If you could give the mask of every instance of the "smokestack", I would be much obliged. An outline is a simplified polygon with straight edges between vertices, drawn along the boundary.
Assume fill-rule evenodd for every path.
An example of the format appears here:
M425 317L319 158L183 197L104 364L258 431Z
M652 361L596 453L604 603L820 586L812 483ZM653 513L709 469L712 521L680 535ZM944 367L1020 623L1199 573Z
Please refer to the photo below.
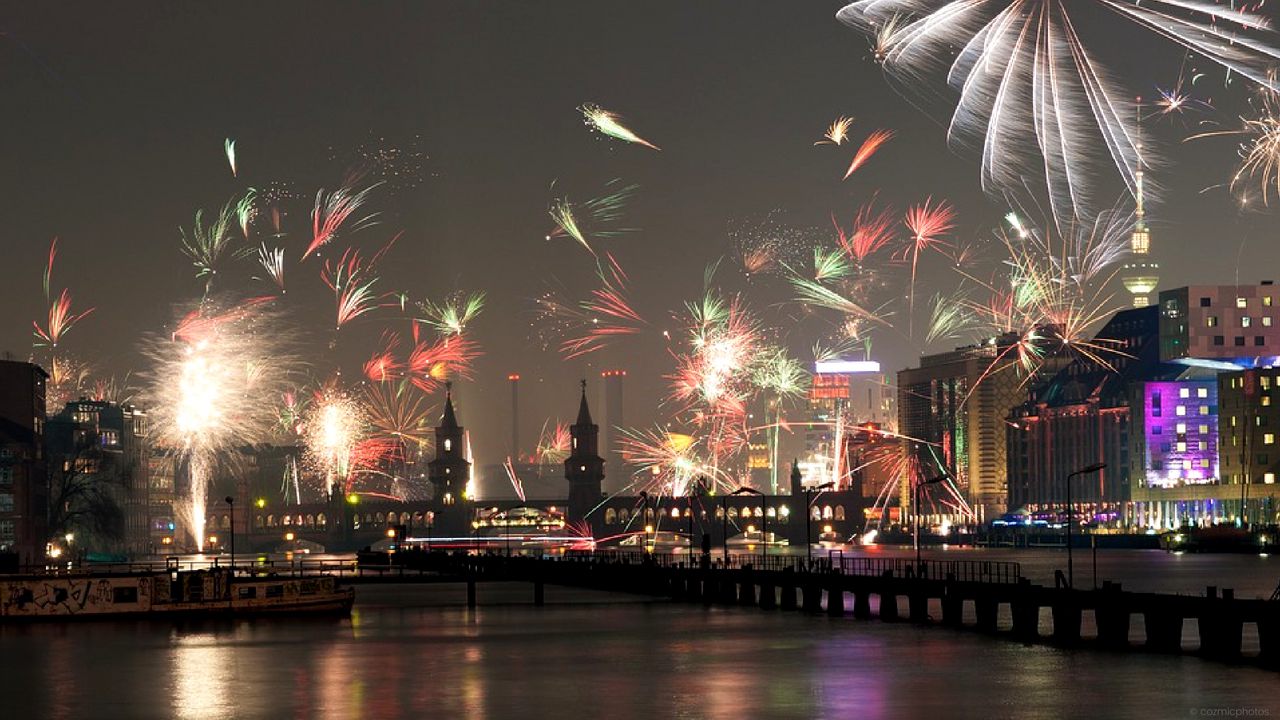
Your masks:
M518 399L518 391L520 376L514 373L507 376L511 386L511 430L509 451L509 455L513 462L520 462Z

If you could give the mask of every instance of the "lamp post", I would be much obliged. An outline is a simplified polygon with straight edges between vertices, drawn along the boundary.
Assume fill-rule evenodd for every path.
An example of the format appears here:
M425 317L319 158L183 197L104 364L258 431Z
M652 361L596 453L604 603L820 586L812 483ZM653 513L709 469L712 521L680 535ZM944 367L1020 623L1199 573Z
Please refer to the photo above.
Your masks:
M1071 481L1076 477L1097 472L1105 468L1106 462L1092 464L1069 473L1066 478L1066 540L1068 555L1068 588L1073 590L1073 567L1071 523L1073 515L1071 497Z
M919 540L920 520L921 491L925 485L938 484L949 478L947 473L928 480L918 480L913 490L914 514L914 529L913 540L916 564L915 569L916 575L920 576L922 565L921 548Z
M230 545L230 571L227 584L229 598L233 597L231 586L234 580L235 566L235 528L234 505L234 497L229 495L224 498L230 508L230 512L229 517L230 521L229 525Z
M642 501L643 508L642 515L642 524L644 548L647 552L651 551L649 544L649 540L650 528L653 527L654 539L654 543L656 546L656 517L655 520L655 525L650 525L649 515L650 517L650 495L645 491L641 491L639 495Z
M811 553L812 549L811 536L811 524L812 508L822 491L834 487L834 483L829 481L811 488L805 488L806 500L805 516L806 518L806 556L807 562L811 564Z

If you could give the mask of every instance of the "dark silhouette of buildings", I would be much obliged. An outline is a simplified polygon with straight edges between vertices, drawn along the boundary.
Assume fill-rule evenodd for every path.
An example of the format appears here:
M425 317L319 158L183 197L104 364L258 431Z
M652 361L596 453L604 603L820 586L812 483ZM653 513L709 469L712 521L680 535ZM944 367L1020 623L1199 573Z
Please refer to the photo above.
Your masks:
M565 461L565 475L569 484L567 519L572 523L592 520L590 513L601 502L602 484L605 476L604 461L600 456L598 443L599 427L592 420L586 396L586 383L584 379L578 415L574 425L570 427L571 449L569 457Z
M47 538L47 471L44 449L47 373L36 364L0 359L0 553L16 553L21 564L39 564L44 560Z

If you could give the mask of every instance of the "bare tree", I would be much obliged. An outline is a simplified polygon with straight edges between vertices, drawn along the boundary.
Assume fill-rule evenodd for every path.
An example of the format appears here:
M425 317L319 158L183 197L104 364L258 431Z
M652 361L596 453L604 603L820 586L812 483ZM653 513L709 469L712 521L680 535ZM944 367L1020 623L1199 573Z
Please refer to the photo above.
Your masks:
M49 533L52 540L74 533L82 547L116 546L123 540L125 533L125 514L122 500L129 489L127 483L127 468L119 455L103 451L97 444L95 435L76 440L74 452L61 458L51 458L49 505Z

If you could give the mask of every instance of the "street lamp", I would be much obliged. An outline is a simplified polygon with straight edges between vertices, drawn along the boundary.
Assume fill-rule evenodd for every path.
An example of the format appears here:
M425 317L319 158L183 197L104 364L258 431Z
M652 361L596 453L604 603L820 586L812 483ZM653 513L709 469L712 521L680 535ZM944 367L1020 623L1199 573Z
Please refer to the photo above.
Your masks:
M1066 478L1066 541L1068 553L1068 587L1073 590L1072 534L1071 530L1072 512L1071 491L1071 480L1076 477L1097 472L1103 469L1108 465L1104 462L1092 464L1069 473Z
M920 508L921 502L920 498L922 488L926 485L937 484L949 479L950 475L944 474L928 480L918 480L913 491L914 511L914 536L913 541L916 558L915 572L918 577L922 567L921 548L919 540L920 524Z
M816 502L822 491L834 487L834 482L829 481L813 487L804 489L807 499L805 511L806 523L806 556L807 560L811 565L811 553L812 549L811 536L811 520L813 504Z
M766 495L760 491L745 486L737 489L730 494L735 495L740 495L749 494L759 496L761 500L762 518L762 540L761 544L762 550L762 564L767 551L767 518Z
M229 598L233 597L231 587L234 580L235 568L235 529L234 506L234 497L229 495L224 498L230 508L229 522L230 548L230 573L228 579L228 594Z

